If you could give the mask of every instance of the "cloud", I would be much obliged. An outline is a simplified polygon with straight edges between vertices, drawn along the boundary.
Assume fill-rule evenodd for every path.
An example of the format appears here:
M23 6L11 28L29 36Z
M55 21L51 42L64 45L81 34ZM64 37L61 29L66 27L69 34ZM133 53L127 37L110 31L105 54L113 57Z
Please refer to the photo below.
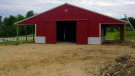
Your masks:
M29 10L33 10L34 12L38 13L48 10L57 6L65 3L69 3L74 5L88 9L98 12L111 16L118 18L124 17L123 13L124 14L125 12L128 16L132 16L135 17L135 13L134 15L135 9L135 1L133 0L1 0L0 5L0 16L1 14L3 18L4 17L11 15L15 15L20 14L25 15Z

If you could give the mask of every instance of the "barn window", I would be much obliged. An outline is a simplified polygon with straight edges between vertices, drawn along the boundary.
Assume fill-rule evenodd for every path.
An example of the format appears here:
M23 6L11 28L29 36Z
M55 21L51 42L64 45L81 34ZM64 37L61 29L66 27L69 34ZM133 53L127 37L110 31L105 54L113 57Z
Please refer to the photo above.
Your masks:
M66 12L68 12L68 9L63 10Z

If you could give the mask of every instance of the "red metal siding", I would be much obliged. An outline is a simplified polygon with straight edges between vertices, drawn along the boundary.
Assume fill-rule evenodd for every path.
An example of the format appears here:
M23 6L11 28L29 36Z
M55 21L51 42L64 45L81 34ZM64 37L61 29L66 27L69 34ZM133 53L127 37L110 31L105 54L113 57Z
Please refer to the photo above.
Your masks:
M45 22L38 22L40 23L36 24L36 36L45 36L45 32L46 34L45 29Z
M77 27L76 25L77 30L76 37L77 38L76 41L77 44L88 44L88 21L77 21Z
M40 35L44 36L43 32L42 34L43 30L42 25L43 24L39 25L39 22L49 21L64 20L69 20L67 19L72 20L85 19L89 20L88 31L88 37L99 37L99 24L102 23L126 23L106 16L102 15L86 10L79 8L68 4L64 4L66 5L63 5L54 9L41 14L32 18L26 20L19 23L17 24L37 24L37 36L42 36ZM67 9L67 12L64 11ZM54 28L53 26L52 28Z
M48 21L44 22L46 23L46 43L56 43L56 22L54 21Z

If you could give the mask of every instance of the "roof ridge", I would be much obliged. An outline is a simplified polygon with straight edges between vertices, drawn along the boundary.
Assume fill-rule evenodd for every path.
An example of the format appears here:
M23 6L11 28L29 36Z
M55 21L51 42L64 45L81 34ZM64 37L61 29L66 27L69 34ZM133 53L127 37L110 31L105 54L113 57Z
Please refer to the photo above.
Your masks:
M36 15L30 17L22 20L15 23L13 24L17 24L21 22L29 19L44 13L59 7L65 5L69 5L75 7L80 8L84 10L88 10L87 11L95 13L100 15L114 19L120 21L128 23L126 22L128 21L124 21L110 16L102 14L103 13L100 13L87 9L74 5L67 3L63 3L65 4L62 4L53 8L46 11L40 13Z

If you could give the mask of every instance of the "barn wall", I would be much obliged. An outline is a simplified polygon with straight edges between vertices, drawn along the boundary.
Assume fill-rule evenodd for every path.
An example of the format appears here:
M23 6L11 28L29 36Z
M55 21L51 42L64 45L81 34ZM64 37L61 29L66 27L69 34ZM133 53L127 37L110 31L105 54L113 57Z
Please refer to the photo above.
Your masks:
M37 36L39 36L43 35L43 30L39 28L41 27L41 28L43 27L44 29L44 26L38 22L51 21L61 20L70 19L88 19L89 21L89 25L88 32L89 30L88 37L99 37L99 23L124 23L124 22L114 19L113 19L109 17L104 16L96 13L81 9L82 8L77 8L77 7L66 4L64 5L59 7L52 10L48 11L44 13L29 19L19 23L20 24L37 24Z
M88 37L88 44L101 44L101 37Z
M56 21L46 21L46 27L45 32L46 30L46 36L45 34L46 38L46 43L56 43Z
M76 36L76 43L79 44L88 44L88 20L79 20L78 22L77 20L76 31L77 29Z
M36 16L23 21L17 24L36 24L36 37L37 41L36 42L52 43L56 43L55 40L56 38L54 32L55 31L57 30L53 28L57 27L55 26L57 25L53 26L53 24L47 24L50 26L46 26L46 22L49 21L71 20L88 20L88 27L87 31L88 31L87 39L87 43L90 44L101 44L102 40L101 35L101 30L100 23L126 23L116 19L114 19L110 17L105 16L91 11L85 10L81 8L78 8L78 7L67 4L63 5L59 7L55 8L52 10L50 10L44 13L40 14ZM50 32L53 32L54 38L53 36L49 36L51 35ZM84 30L83 28L82 30ZM47 29L48 28L50 29ZM48 38L50 39L47 39ZM50 41L47 41L48 40Z
M45 28L45 22L38 22L36 25L36 36L45 36L46 33Z
M46 43L46 37L44 36L36 36L35 39L35 43Z
M39 36L37 35L37 32L40 33L38 32L39 31L38 29L41 29L41 27L38 27L38 29L37 29L37 24L35 24L35 43L46 43L46 38L44 33L46 32L42 33L42 34L40 34L41 36ZM38 31L37 31L38 30Z

